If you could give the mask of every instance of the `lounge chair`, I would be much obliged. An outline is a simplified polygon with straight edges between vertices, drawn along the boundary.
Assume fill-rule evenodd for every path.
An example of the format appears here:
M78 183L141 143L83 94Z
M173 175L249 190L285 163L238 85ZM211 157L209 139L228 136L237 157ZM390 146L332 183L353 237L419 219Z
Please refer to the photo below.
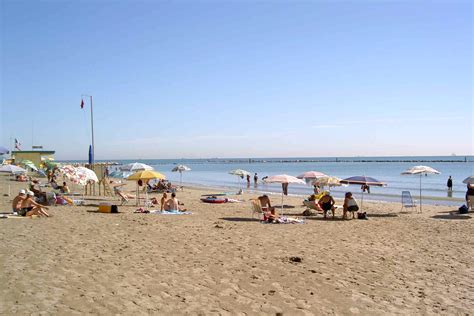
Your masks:
M253 219L255 214L256 214L258 219L259 217L261 218L266 210L266 207L262 207L260 201L257 199L253 199L252 198L251 203L252 208L251 213Z
M116 195L118 195L120 197L121 201L121 205L127 204L126 203L130 200L128 196L119 190L115 190Z
M403 208L416 208L416 203L414 202L412 197L410 191L402 191L401 200L402 205L401 210L402 212Z
M323 212L319 206L316 201L314 201L304 200L303 203L307 208L304 213L309 210L314 210L318 212L319 213L323 214Z

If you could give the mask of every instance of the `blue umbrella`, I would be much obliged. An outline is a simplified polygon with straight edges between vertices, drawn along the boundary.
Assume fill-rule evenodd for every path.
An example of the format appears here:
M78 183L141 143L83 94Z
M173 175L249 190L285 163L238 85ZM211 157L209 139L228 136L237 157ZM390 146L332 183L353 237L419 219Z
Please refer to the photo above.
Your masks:
M0 146L0 155L7 154L9 153L9 150L6 148L2 146Z
M340 183L345 184L361 185L374 186L385 186L386 184L374 178L365 176L354 176L341 180ZM362 191L361 202L361 209L362 211L363 198L364 190L360 190Z

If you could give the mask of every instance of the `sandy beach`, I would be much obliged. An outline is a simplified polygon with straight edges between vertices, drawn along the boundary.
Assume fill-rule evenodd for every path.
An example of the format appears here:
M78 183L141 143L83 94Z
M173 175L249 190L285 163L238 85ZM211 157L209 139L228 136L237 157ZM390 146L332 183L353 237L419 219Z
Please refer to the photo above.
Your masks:
M250 315L282 313L288 315L353 314L470 314L474 308L473 264L474 250L474 223L471 215L456 215L454 207L426 205L421 214L416 212L400 213L400 203L365 203L364 209L369 215L369 220L340 220L341 212L337 212L337 220L323 220L321 215L306 218L305 224L263 224L251 217L250 199L257 195L248 193L238 197L243 203L205 204L199 201L200 194L217 192L208 188L187 188L177 196L193 214L183 215L134 214L134 201L119 207L120 214L97 213L97 199L119 200L114 197L91 197L85 206L50 206L51 218L0 219L0 263L2 270L0 277L0 314L172 314L246 314ZM0 208L2 212L9 212L12 197L4 196L10 184L13 194L26 185L0 175ZM300 216L304 208L300 197L286 197L287 213ZM270 197L275 205L279 205L280 195ZM292 262L289 257L300 257L302 262ZM125 190L134 192L131 182Z

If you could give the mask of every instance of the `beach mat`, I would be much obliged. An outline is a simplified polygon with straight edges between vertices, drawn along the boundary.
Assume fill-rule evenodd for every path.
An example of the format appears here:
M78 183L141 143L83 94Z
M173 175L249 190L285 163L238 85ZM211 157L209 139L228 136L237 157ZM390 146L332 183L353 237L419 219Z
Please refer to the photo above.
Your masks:
M184 211L185 212L177 211L164 211L154 210L150 210L150 214L167 215L188 215L192 214L192 212Z

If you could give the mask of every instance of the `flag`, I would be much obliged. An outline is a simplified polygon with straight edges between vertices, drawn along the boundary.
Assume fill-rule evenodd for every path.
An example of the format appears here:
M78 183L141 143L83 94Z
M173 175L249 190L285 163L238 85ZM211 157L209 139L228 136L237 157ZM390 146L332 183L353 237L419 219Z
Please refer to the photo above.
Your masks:
M81 100L81 103L80 106L82 110L84 107L84 102L82 98Z
M15 138L15 149L20 150L21 152L21 147L20 149L21 144L18 140L18 139Z

